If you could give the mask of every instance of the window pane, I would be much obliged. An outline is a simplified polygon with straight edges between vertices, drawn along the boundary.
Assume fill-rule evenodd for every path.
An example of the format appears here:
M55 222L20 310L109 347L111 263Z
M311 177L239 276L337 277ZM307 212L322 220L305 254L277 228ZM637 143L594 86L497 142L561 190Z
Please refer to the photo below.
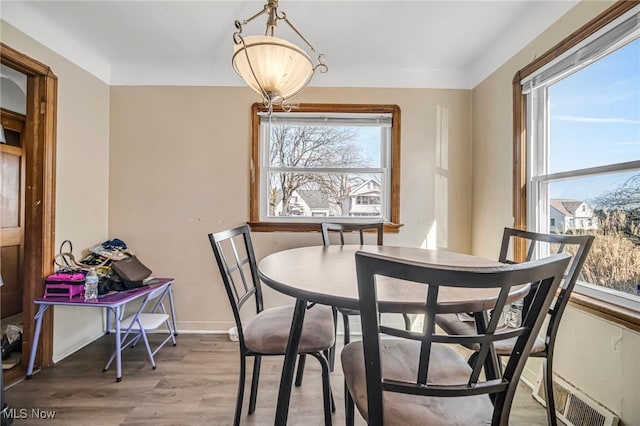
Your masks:
M579 280L593 285L605 287L633 295L637 295L637 286L640 282L640 205L640 171L596 176L586 178L569 180L550 184L550 196L549 211L551 232L564 234L579 233L588 233L596 235L591 251L585 263Z
M384 207L381 200L385 199L381 182L382 174L332 173L317 173L311 172L289 173L274 173L269 175L269 200L268 217L358 217L383 218L384 212Z
M287 112L278 111L269 116L261 104L253 104L252 110L252 152L250 218L253 228L258 230L317 231L317 223L338 218L350 223L365 220L389 223L387 229L396 230L399 222L400 136L400 109L397 105L351 104L298 104L294 110Z
M549 169L551 173L578 169L636 160L640 160L640 39L619 49L598 61L563 79L549 88L549 136L550 158Z
M377 127L360 127L297 125L271 125L270 153L269 164L273 167L315 168L344 167L358 168L363 167L381 167L381 133L384 129Z
M0 152L0 170L2 177L0 184L0 205L3 213L0 217L0 228L14 228L20 226L20 218L21 196L20 192L21 170L21 156Z

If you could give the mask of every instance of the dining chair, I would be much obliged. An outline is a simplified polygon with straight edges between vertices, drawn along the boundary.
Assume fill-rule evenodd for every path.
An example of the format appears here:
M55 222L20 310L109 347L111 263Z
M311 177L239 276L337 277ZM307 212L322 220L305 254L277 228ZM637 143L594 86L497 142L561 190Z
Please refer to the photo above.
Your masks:
M357 274L360 312L363 326L363 339L345 346L341 354L342 367L349 392L363 418L370 425L397 424L430 424L469 425L482 424L507 425L516 388L527 358L569 261L569 254L560 254L527 263L487 268L461 267L447 268L370 253L357 252L355 258ZM514 287L531 283L531 302L528 315L519 327L507 330L498 328L499 316L490 318L483 333L475 332L468 335L449 335L436 333L435 315L451 305L438 305L438 294L454 287L495 289L496 299L493 309L501 311ZM396 285L427 285L423 308L424 312L424 324L420 332L379 325L376 278L381 276L404 280ZM481 373L484 360L491 355L490 347L495 343L510 338L517 339L503 375L497 379L487 379ZM471 367L456 349L462 344L479 344L478 363ZM354 424L352 417L346 420L349 425Z
M384 225L382 222L372 223L341 223L321 222L321 229L323 244L326 247L331 245L331 235L338 235L339 239L340 245L345 245L345 233L358 232L358 240L360 245L365 245L365 233L370 232L375 232L375 241L377 245L383 245L384 233ZM344 308L333 308L334 318L337 328L337 312L341 314L343 325L343 343L345 347L350 341L350 316L360 316L359 310ZM348 390L345 383L344 395L345 393L345 412L347 418L353 417L354 410L354 406L348 397ZM406 331L411 329L411 321L408 314L404 313L402 315ZM330 366L332 369L335 357L335 345L330 351ZM302 371L299 367L296 378L296 385L299 386L302 380Z
M345 245L345 232L359 232L359 245L365 245L365 232L370 231L376 233L376 245L383 245L383 229L384 224L382 222L374 223L351 223L347 224L323 222L321 226L322 237L324 246L331 246L331 232L335 232L339 235L340 245ZM344 346L350 342L350 327L349 316L358 316L359 312L356 310L340 308L338 310L342 317L344 329ZM411 329L411 321L408 314L402 313L403 318L406 331Z
M503 235L499 258L500 262L508 264L516 263L513 258L514 248L517 244L523 244L526 252L525 261L530 261L535 258L543 256L549 253L561 253L565 252L571 255L571 260L569 266L564 275L561 285L554 302L548 312L549 321L543 338L537 337L532 348L530 356L544 358L543 375L548 423L553 426L557 425L553 392L553 356L556 337L563 314L594 240L594 235L568 235L548 234L505 228ZM461 320L460 315L448 313L436 315L436 323L442 330L451 335L467 334L476 330L475 321ZM495 351L498 356L508 356L512 351L516 338L495 343ZM475 345L465 345L475 351L469 360L470 365L476 362L479 346ZM530 302L530 296L524 298L522 316L526 315Z
M143 300L141 304L135 313L131 314L120 320L120 336L115 337L121 339L121 351L128 347L134 348L141 339L143 341L152 367L155 371L156 367L154 356L167 342L172 341L173 346L177 346L175 337L176 333L171 324L170 317L164 304L164 299L170 290L170 284L165 284L151 291ZM152 351L147 334L158 329L164 325L167 329L168 335ZM103 370L105 373L109 368L116 356L116 351L115 349Z
M253 356L254 362L248 412L252 414L255 410L261 362L262 356L284 355L288 343L294 306L290 305L264 309L261 285L257 270L256 261L248 224L228 230L209 234L209 238L215 257L231 306L237 330L240 350L240 375L235 410L234 424L239 426L244 394L246 357ZM312 356L320 362L322 373L324 412L325 425L332 425L332 413L335 409L330 387L328 362L323 353L333 346L335 341L333 315L330 307L315 305L307 309L298 350L299 354ZM253 316L251 320L245 323L242 318L246 318L247 310Z

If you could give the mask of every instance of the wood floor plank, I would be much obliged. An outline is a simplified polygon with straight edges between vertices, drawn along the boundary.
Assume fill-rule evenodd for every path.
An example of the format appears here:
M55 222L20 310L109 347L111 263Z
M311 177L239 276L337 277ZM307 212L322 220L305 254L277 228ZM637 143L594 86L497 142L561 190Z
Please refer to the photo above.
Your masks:
M232 424L238 382L239 358L237 343L231 342L223 335L182 334L178 338L178 346L165 346L156 356L157 370L151 369L144 347L126 348L123 352L123 381L117 384L115 380L115 366L103 374L102 369L113 348L113 336L107 335L51 367L43 370L34 375L32 380L19 382L5 391L7 403L19 414L21 410L28 415L15 424L24 425L104 426L121 425L132 426L143 425L166 426L187 425L215 425L226 426ZM263 357L256 411L251 415L247 415L251 372L253 361L248 362L242 424L256 426L273 425L283 357ZM322 386L319 363L311 357L307 362L302 386L292 389L289 425L323 425ZM529 388L521 385L517 393L510 421L511 425L546 426L545 410L531 397ZM342 373L338 362L331 378L337 410L333 417L333 425L344 425ZM55 418L46 420L35 418L32 412L55 410ZM356 425L365 425L364 421L356 414ZM151 343L161 337L151 335Z

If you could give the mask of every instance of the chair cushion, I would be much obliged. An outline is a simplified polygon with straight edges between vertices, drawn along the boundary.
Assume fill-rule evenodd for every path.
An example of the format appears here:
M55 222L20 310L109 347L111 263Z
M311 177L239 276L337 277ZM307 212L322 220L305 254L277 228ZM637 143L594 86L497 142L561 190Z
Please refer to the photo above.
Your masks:
M436 323L446 334L453 335L472 335L476 333L475 321L464 321L460 320L457 314L454 313L450 314L437 314L435 318ZM476 351L480 350L480 345L476 343L465 345L469 349Z
M458 314L437 314L435 320L436 324L442 328L447 334L457 335L466 334L474 334L476 330L475 326L475 322L473 319L469 321L462 321L458 316Z
M470 425L491 424L493 406L488 395L457 397L432 397L402 394L391 392L383 392L385 424L402 425ZM418 342L399 340L381 340L380 349L384 378L412 382L416 380L420 347ZM434 344L432 347L428 379L429 384L467 384L471 370L465 359L453 349L441 344ZM349 344L342 350L341 357L345 381L357 407L364 419L368 421L367 393L363 346L361 340Z
M265 309L253 318L244 329L244 339L247 349L255 353L276 355L285 353L289 335L294 309L293 305ZM316 305L306 311L298 353L310 353L323 351L333 346L335 339L332 308L328 306Z
M475 334L476 330L474 321L464 321L460 320L457 314L437 314L435 320L437 325L450 335L466 335ZM507 340L496 341L494 344L497 355L509 356L517 339L517 338L505 339ZM537 336L530 354L534 356L545 351L545 341ZM473 351L479 351L479 344L464 345Z
M510 356L513 350L517 338L514 338L498 341L494 343L495 350L498 355L506 356ZM545 344L544 340L537 336L536 339L531 350L530 356L535 356L545 352Z

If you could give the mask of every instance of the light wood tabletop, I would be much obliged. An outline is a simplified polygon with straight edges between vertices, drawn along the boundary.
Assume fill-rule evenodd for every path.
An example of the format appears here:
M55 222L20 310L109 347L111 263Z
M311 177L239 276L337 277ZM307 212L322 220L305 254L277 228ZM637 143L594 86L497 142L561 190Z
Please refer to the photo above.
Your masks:
M434 267L459 268L477 268L489 271L504 265L494 260L445 250L436 250L402 247L369 245L365 246L353 245L343 246L315 246L292 249L274 253L263 258L258 265L260 276L266 285L280 292L299 299L342 308L359 309L355 261L355 252L362 251L429 265ZM388 312L417 312L424 307L427 286L405 282L385 277L379 277L377 288L381 309ZM493 308L498 294L498 289L442 287L439 296L439 313L470 312L477 312ZM515 289L510 294L508 302L524 298L530 288L526 285Z

